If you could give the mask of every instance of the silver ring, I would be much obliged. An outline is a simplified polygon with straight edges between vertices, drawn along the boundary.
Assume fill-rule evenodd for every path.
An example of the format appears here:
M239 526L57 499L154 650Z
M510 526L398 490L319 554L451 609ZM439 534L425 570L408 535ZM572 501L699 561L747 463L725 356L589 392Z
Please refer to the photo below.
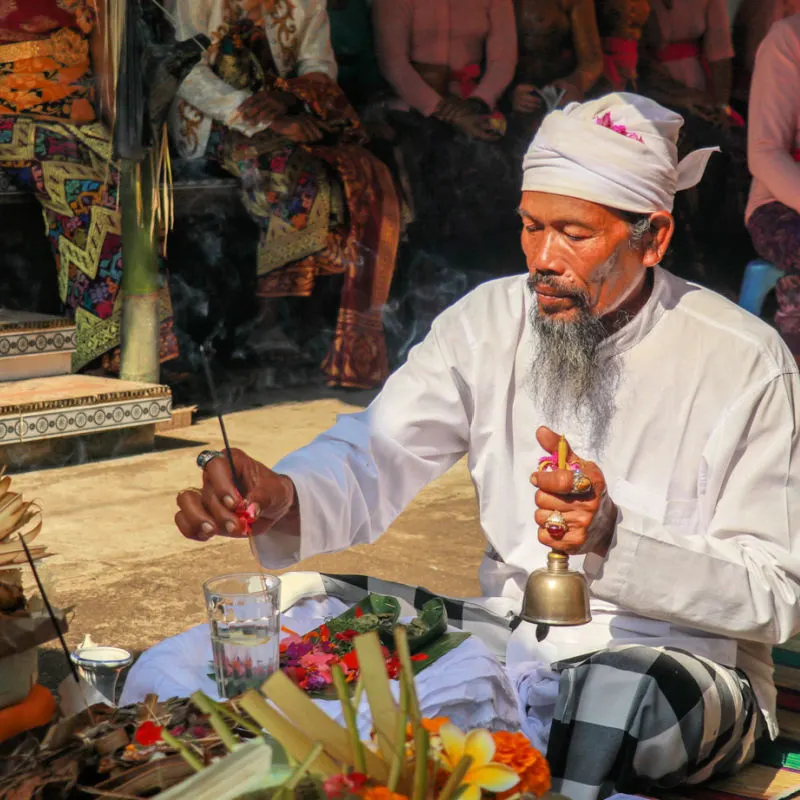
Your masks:
M216 458L223 457L224 453L214 450L203 450L197 457L196 461L197 465L200 469L204 469L210 462Z

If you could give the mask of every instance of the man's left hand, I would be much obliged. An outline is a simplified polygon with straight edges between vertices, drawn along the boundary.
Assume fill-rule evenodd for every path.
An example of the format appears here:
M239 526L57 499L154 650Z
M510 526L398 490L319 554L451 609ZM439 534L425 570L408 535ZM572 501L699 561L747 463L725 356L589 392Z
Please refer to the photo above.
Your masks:
M578 495L573 493L573 471L569 469L546 472L538 471L531 475L531 483L537 487L535 521L539 527L538 536L542 544L557 551L569 554L596 553L604 557L613 537L616 519L616 508L608 496L604 477L599 467L595 463L582 460L569 447L567 462L577 462L581 471L591 482L591 490L585 494ZM549 453L557 453L560 436L547 428L541 426L537 432L537 439L541 447ZM553 538L545 528L547 520L554 511L559 511L565 518L567 530L561 539Z

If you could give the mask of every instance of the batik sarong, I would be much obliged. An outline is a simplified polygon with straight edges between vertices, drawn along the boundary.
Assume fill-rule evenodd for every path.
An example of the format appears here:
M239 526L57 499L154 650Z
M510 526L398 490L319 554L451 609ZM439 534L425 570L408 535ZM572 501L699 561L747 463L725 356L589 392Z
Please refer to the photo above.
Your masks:
M787 274L779 280L776 286L778 309L775 319L776 325L793 354L800 357L800 213L782 203L775 201L756 208L746 225L755 249L759 256L774 264Z
M46 232L54 253L59 295L67 313L76 320L77 348L73 358L73 367L76 371L103 356L107 367L118 368L122 303L121 283L123 266L119 210L117 206L118 172L110 163L111 145L108 131L102 124L76 125L21 116L0 116L0 166L18 187L33 193L42 206ZM177 343L173 330L172 312L167 285L161 293L161 324L159 351L161 362L177 356Z
M265 47L264 31L247 19L240 19L219 40L215 70L230 86L252 90L275 89L294 96L321 124L327 135L321 144L300 145L266 130L251 139L216 125L209 144L209 155L242 180L242 198L246 209L261 229L257 270L257 295L269 298L311 295L318 277L340 273L344 278L340 304L332 344L322 366L328 384L366 389L382 384L389 372L382 317L394 270L400 231L400 205L388 168L361 146L367 140L357 115L336 83L322 74L280 79Z

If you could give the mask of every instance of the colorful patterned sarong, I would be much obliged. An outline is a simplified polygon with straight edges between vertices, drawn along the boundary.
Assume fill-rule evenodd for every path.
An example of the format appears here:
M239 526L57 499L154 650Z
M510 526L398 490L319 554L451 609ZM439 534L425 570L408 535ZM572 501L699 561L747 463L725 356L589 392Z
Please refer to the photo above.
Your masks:
M73 358L73 369L78 370L102 356L110 368L116 367L120 334L122 295L120 288L123 265L119 212L117 207L118 173L110 163L111 142L106 128L100 124L77 126L67 123L39 120L24 116L0 116L0 166L21 189L32 191L42 206L47 234L55 256L60 299L77 324L77 348ZM160 359L164 361L177 356L177 342L173 331L172 312L167 285L162 290L161 310Z
M261 229L257 293L262 297L310 296L318 276L343 274L344 282L333 341L322 366L328 384L356 388L370 388L381 384L389 373L381 310L388 299L400 234L400 203L388 168L361 146L366 138L358 118L336 82L320 74L287 79L276 77L273 64L263 65L254 79L247 71L253 67L251 53L263 52L263 32L244 19L218 44L221 54L216 67L218 74L232 86L254 90L272 88L294 95L329 131L322 145L299 145L266 130L251 139L216 126L209 145L209 157L219 160L225 169L242 180L242 196L246 209Z

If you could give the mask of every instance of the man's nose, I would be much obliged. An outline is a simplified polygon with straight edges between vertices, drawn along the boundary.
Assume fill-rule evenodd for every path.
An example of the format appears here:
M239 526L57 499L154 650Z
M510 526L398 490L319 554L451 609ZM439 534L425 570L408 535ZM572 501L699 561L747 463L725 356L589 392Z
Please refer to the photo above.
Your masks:
M561 275L566 271L566 264L562 256L557 236L549 231L542 231L532 237L526 249L527 265L530 273L543 273Z

